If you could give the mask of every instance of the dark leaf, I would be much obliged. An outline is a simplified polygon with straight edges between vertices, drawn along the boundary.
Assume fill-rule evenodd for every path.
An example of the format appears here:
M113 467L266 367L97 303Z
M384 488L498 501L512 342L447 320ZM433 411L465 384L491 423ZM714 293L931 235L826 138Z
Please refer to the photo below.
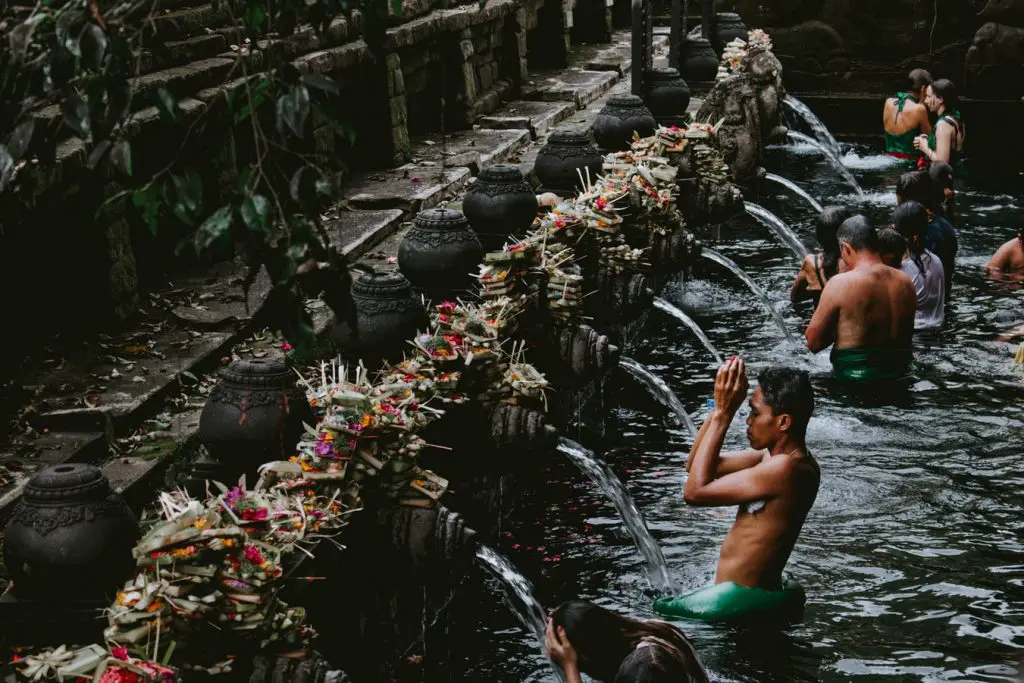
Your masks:
M90 123L88 106L80 95L74 89L69 89L66 93L61 102L61 107L64 123L82 138L88 138L90 131Z
M107 37L102 28L96 24L89 22L84 28L80 40L80 50L83 63L86 67L95 70L100 70L107 51Z
M309 86L331 94L338 95L340 92L338 85L330 78L317 73L303 74L302 79L305 84Z
M356 131L355 126L350 125L346 125L345 127L347 138L349 142L350 146L354 147L356 140Z
M195 234L194 243L197 255L202 252L218 241L224 238L229 234L233 213L231 205L226 205L221 207L203 222Z
M270 203L265 196L255 194L245 198L241 205L240 209L241 217L249 229L259 232L266 232L268 228L268 218L270 211Z
M63 45L70 54L77 58L81 57L80 41L82 37L84 27L79 22L82 15L80 13L72 11L65 11L58 15L56 23L56 37L58 42Z
M275 24L276 31L283 37L288 37L294 34L297 21L297 17L294 9L287 7L281 10L278 14Z
M245 24L251 29L255 31L260 30L267 15L267 5L265 0L248 0L245 15Z
M250 168L246 167L241 170L238 175L237 186L237 192L244 195L248 190L249 182L252 176L252 172Z
M11 31L8 37L10 51L15 62L19 62L24 59L37 23L43 18L43 14L39 14L26 21L15 26Z
M402 15L403 4L403 0L391 0L390 5L392 14L399 17Z
M170 123L175 123L178 119L179 108L177 100L170 92L163 88L159 88L155 94L155 104L162 119Z
M103 140L98 143L95 146L88 157L86 165L90 170L95 169L111 146L111 140Z
M16 161L20 160L30 146L32 137L35 127L35 118L28 118L16 127L9 138L7 148L12 158Z
M115 143L111 151L110 156L111 163L121 172L127 176L132 177L132 165L131 146L129 141L122 139Z
M310 111L310 103L308 89L304 86L300 85L293 88L287 93L278 99L277 106L278 129L283 132L282 122L296 136L302 139L305 123Z
M0 193L5 190L14 172L15 164L14 160L5 146L0 145Z
M317 192L316 185L316 171L307 165L298 169L293 175L290 182L290 194L292 199L304 206L308 206L315 201Z
M166 200L175 216L188 225L194 225L202 204L202 181L198 174L189 168L184 175L172 174L170 186L173 191Z
M142 189L135 191L132 198L133 205L140 211L150 233L154 236L157 231L159 212L162 200L162 194L159 187L154 183Z
M233 97L244 103L234 115L234 123L241 122L251 114L253 109L258 110L261 105L266 99L270 84L269 80L264 78L252 86L248 94L245 93L245 89L250 87L249 83L244 84L236 91L229 91L229 97L234 92Z
M119 123L129 114L133 93L133 87L125 80L119 83L111 83L107 89L107 104L110 122L113 126Z

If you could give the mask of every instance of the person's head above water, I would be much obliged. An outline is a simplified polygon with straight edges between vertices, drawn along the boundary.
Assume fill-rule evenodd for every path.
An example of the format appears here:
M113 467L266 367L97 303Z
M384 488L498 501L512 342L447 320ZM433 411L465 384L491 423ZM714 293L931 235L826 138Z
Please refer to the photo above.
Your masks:
M840 254L838 241L836 237L836 233L840 224L852 215L852 211L847 206L827 206L819 214L816 221L816 233L817 239L822 248L823 260L822 268L827 279L831 277L837 272Z
M923 103L926 93L927 87L933 82L930 74L926 69L917 68L910 71L908 78L908 92L916 98L918 102Z
M879 252L883 262L892 267L899 268L901 264L903 256L906 250L906 241L900 233L892 228L885 228L878 231L879 248Z
M931 112L944 113L955 111L957 107L957 94L955 85L950 79L940 79L932 82L927 88L927 92L925 100L925 105Z
M750 400L751 413L747 421L747 434L751 447L755 449L771 449L782 440L787 437L799 443L803 442L808 424L814 408L813 390L808 372L786 367L772 367L764 370L758 375L758 386Z
M837 233L837 238L839 242L841 259L844 263L847 271L855 268L861 257L865 254L878 255L879 247L877 232L865 216L858 214L847 219L841 224Z
M567 639L577 655L579 670L603 683L618 681L661 683L686 683L690 681L707 681L702 666L692 647L680 631L668 623L657 621L642 621L629 618L585 600L572 600L564 603L554 610L550 618L555 629L563 628ZM666 643L671 647L643 648L637 653L637 647L646 638L655 638Z
M907 201L916 201L928 208L934 207L935 198L931 179L927 171L912 171L901 175L897 181L896 188L897 203L901 204Z
M893 213L893 221L895 229L907 242L908 248L912 251L919 251L924 249L923 242L929 223L926 209L920 202L909 200L898 206Z

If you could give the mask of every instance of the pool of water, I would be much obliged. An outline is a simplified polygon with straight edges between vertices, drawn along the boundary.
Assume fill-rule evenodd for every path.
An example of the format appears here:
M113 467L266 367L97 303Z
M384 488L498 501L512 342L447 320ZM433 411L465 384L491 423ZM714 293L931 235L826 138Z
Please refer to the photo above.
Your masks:
M915 375L904 394L886 397L849 395L831 383L827 351L817 356L786 344L758 302L725 272L701 263L690 281L672 286L662 295L693 316L723 354L743 354L752 371L771 364L793 364L811 371L818 401L807 439L822 468L822 487L787 568L808 590L806 613L800 624L749 628L681 622L716 681L1017 681L1024 641L1024 458L1022 443L1024 379L1011 368L1014 345L994 338L1024 319L1024 291L988 282L981 268L993 251L1012 234L1012 217L1021 210L1018 177L1003 187L963 187L958 197L960 252L953 299L942 336L917 346ZM642 562L610 504L570 465L554 461L546 484L527 493L499 546L535 584L538 598L549 610L565 599L584 597L639 618L653 617ZM696 589L712 580L719 545L734 518L734 509L687 508L681 500L682 466L691 441L661 406L623 377L608 395L615 397L604 440L585 442L621 476L665 552L674 580L681 589ZM469 662L467 681L554 681L532 638L495 599L476 611L475 635L460 649ZM711 357L679 322L655 313L641 345L628 352L666 380L700 424L713 389ZM716 248L744 268L770 296L792 330L802 333L811 311L791 307L787 292L797 267L792 252L749 217L727 225ZM813 155L771 150L768 168L800 183L825 205L854 198ZM865 160L871 151L858 148L853 170L867 193L860 206L875 219L888 221L898 169ZM772 185L762 197L748 197L782 216L813 249L813 212L804 201ZM726 439L729 447L747 446L738 423Z

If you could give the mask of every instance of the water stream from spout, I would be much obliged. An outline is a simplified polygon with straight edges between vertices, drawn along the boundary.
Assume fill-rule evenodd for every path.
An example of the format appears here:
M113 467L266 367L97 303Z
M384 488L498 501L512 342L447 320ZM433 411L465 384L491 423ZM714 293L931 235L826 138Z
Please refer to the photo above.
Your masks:
M798 259L802 262L809 253L808 249L788 225L779 217L767 209L753 202L744 202L746 212L774 232L779 239L794 252Z
M652 536L641 513L621 481L604 463L600 462L592 452L576 442L563 437L559 439L557 450L569 458L585 474L591 479L616 507L631 537L644 559L647 576L653 588L661 595L672 593L673 586L668 572L666 559L660 547Z
M698 339L703 345L712 355L719 364L723 363L724 359L720 353L715 347L701 327L691 317L678 307L659 297L655 297L653 302L655 307L682 322Z
M812 196L806 191L794 182L784 177L771 173L767 173L764 178L769 181L774 182L783 186L804 199L813 207L816 212L820 213L823 209L822 205Z
M787 134L794 139L818 148L829 161L836 171L847 184L854 188L858 196L863 197L864 193L858 182L842 162L840 158L815 139L801 132L790 130Z
M739 278L758 298L770 314L776 324L789 342L796 342L781 316L775 309L770 300L765 293L734 261L714 250L704 247L701 251L701 256L727 269Z
M811 131L814 137L822 146L831 151L834 156L838 158L841 156L841 149L838 142L825 125L813 112L807 105L792 95L785 95L784 103Z
M621 357L619 364L645 387L653 397L672 411L679 424L686 427L689 431L692 438L696 437L697 429L681 401L664 380L653 373L645 366L631 358Z
M533 585L507 558L488 546L480 545L477 549L475 555L479 563L484 567L503 585L504 600L523 627L533 634L543 655L550 663L545 644L545 633L547 620L546 613L535 597ZM552 663L552 666L561 678L560 668Z

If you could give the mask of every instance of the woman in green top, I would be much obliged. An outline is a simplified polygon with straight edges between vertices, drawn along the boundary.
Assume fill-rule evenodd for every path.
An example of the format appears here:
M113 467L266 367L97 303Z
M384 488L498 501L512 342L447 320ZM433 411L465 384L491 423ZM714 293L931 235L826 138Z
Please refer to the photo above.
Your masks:
M961 115L957 107L957 99L955 85L947 79L940 79L928 86L925 103L928 110L937 114L938 118L934 129L930 135L921 135L914 139L914 145L921 153L920 168L927 168L931 162L940 161L947 163L953 168L957 175L961 175L963 171L963 148L965 136L965 130Z
M928 110L923 104L927 87L931 82L930 74L925 69L915 69L909 73L908 91L900 92L886 100L883 111L883 126L885 134L885 150L888 155L913 161L918 155L914 145L914 138L920 134L929 134L932 129Z

